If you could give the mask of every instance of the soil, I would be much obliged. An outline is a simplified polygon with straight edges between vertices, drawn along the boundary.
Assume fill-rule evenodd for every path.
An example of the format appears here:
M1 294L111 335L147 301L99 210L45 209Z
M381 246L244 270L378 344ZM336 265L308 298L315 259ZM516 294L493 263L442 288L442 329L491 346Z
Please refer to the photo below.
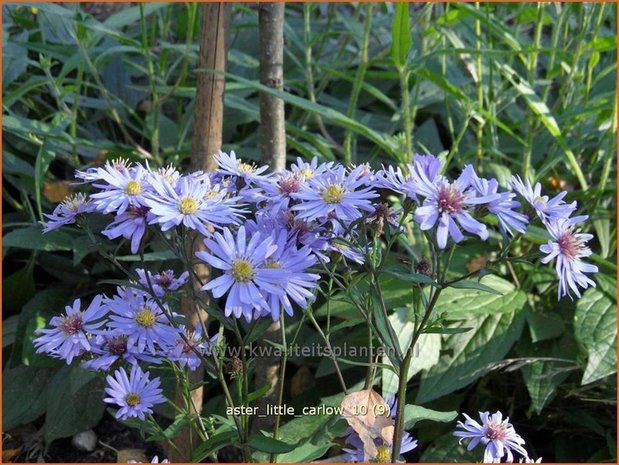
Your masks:
M117 463L117 451L125 449L142 449L148 462L156 455L161 459L164 453L157 443L144 441L138 430L127 427L116 420L106 412L100 423L92 429L98 437L98 445L92 453L79 450L72 445L71 438L58 439L52 442L46 452L43 437L40 432L43 425L42 419L32 423L18 427L3 435L3 451L18 450L17 454L12 457L3 456L3 462L34 462L57 463Z

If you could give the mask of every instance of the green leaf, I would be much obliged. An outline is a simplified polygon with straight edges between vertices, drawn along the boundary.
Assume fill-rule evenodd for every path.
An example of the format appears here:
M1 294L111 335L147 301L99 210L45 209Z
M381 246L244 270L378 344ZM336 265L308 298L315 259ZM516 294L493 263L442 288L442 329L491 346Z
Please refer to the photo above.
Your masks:
M386 268L383 272L388 274L394 276L403 281L418 283L428 284L437 287L438 285L434 282L432 278L426 275L410 272L411 273L406 273L394 271Z
M65 366L57 372L50 384L47 403L47 412L45 420L45 439L47 446L55 439L71 436L79 432L84 431L96 425L102 417L105 407L102 401L104 383L102 378L98 378L97 375L78 366Z
M44 234L40 226L33 226L25 228L16 229L3 236L2 244L3 248L12 247L32 250L55 251L68 251L72 249L72 237L64 231L55 230Z
M475 281L469 280L459 281L454 283L449 286L450 287L458 289L472 289L481 291L501 296L502 293L490 287Z
M238 438L238 434L236 431L228 429L227 428L213 435L206 441L200 444L192 453L192 462L201 462L210 455L227 446L233 444L234 440Z
M332 446L334 438L340 436L344 431L346 427L344 422L340 419L331 415L307 415L291 420L280 428L280 436L285 438L288 442L297 444L297 446L293 451L279 455L277 459L278 463L289 463L310 462L316 460L326 453L328 449ZM339 407L344 394L339 394L321 399L319 405Z
M2 297L3 311L7 313L18 313L24 305L31 299L35 292L35 286L33 274L33 266L27 265L4 278L2 284L4 289L10 290L10 293L6 292Z
M536 342L556 338L562 335L565 329L565 325L562 318L559 314L551 312L537 312L530 308L527 308L526 316L532 341Z
M407 404L404 411L405 421L404 429L407 430L412 429L418 421L427 420L445 423L453 421L459 414L455 411L449 411L447 412L428 409L420 406Z
M406 379L409 380L423 369L428 369L438 363L441 345L441 336L438 334L421 334L414 349L411 365ZM414 329L414 325L406 308L400 308L393 314L388 317L394 330L398 337L401 349L404 353L408 348L412 340ZM382 375L382 393L385 398L395 395L397 391L399 376L390 370L383 370ZM392 365L389 357L385 355L382 363Z
M248 446L258 451L275 454L281 454L290 452L296 449L297 444L290 444L280 440L267 436L264 433L260 432L249 437Z
M410 27L409 4L406 2L400 2L395 4L395 13L392 28L392 44L391 55L396 67L401 68L406 64L406 59L412 45L412 41L410 33Z
M248 394L247 399L247 403L250 404L263 396L271 389L271 385L269 384L265 384L265 385L254 391Z
M518 356L531 359L531 363L527 363L521 367L521 371L531 399L531 405L538 415L553 397L556 389L569 375L571 370L577 368L576 361L577 348L573 338L569 333L561 338L533 344L526 339L521 340L517 346L516 352Z
M3 371L4 380L2 397L3 410L2 421L3 431L8 431L15 427L35 420L44 413L47 400L47 394L49 383L54 373L53 369L40 369L23 366L18 366L14 368L8 368Z
M613 374L617 372L617 353L616 340L617 336L616 289L616 281L599 273L597 277L599 288L589 288L577 303L574 319L575 338L586 348L588 356L587 365L581 382L584 385Z
M438 300L434 311L438 314L444 313L447 320L465 320L473 316L508 312L512 312L517 308L523 308L528 298L523 291L515 290L513 285L507 281L492 275L488 275L481 279L481 285L494 289L497 293L491 294L484 290L480 290L472 287L461 289L450 287L443 290Z
M520 336L524 321L524 314L522 307L526 301L526 295L520 305L513 301L499 313L484 311L485 315L457 322L461 326L473 326L476 330L465 333L446 335L443 340L443 350L452 352L441 357L440 362L423 374L419 391L416 402L423 403L438 398L470 384L489 372L495 363L503 358L508 352L513 344Z

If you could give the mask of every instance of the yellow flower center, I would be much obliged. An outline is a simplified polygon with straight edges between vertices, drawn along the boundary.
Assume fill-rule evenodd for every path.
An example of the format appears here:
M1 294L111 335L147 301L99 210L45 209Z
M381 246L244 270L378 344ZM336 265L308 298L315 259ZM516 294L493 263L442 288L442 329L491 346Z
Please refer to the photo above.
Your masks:
M148 328L153 327L156 322L156 315L151 310L147 308L143 308L136 314L135 319L136 323L141 326Z
M179 208L180 213L187 215L195 214L199 206L198 202L195 198L191 197L183 197L180 201L178 208Z
M534 199L534 203L540 203L545 207L547 204L547 197L543 196L538 196Z
M207 192L206 197L208 199L210 199L216 197L219 193L220 192L215 190L211 190Z
M245 163L241 162L242 163L239 163L237 169L238 167L239 172L244 173L251 173L255 172L256 168L256 167L250 164Z
M233 262L232 266L231 273L234 279L238 282L245 283L251 281L255 275L255 271L252 265L249 261L242 259L238 259Z
M389 462L391 458L391 454L389 449L388 447L383 445L384 446L379 446L377 449L376 462Z
M142 189L141 185L138 181L134 180L130 180L127 184L125 188L125 191L128 195L133 196L139 195L142 191Z
M130 406L134 406L140 403L140 396L136 393L132 392L129 392L125 398L126 403Z
M314 171L310 169L306 168L305 168L298 171L299 176L300 176L304 179L311 179L314 175Z
M337 204L341 203L345 196L345 190L343 186L336 184L332 184L325 188L322 193L322 196L326 203L331 204Z
M271 259L267 259L264 264L265 268L272 269L281 269L281 265L279 261Z

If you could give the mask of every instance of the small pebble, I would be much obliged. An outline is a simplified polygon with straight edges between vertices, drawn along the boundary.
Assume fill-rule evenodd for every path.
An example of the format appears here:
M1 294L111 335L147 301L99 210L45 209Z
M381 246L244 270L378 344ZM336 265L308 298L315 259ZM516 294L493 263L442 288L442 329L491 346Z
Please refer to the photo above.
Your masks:
M72 445L77 449L83 451L90 452L94 451L98 443L98 439L95 433L91 430L86 430L88 431L81 432L77 434L72 437Z

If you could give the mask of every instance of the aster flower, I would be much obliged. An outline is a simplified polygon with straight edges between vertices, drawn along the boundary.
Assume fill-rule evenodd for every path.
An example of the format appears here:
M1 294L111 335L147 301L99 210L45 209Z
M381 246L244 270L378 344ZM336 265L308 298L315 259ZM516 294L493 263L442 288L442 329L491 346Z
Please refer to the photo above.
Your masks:
M56 316L50 320L51 329L40 329L36 332L41 335L33 341L37 353L45 352L54 357L60 358L70 364L74 358L91 349L88 334L95 330L105 323L102 319L106 313L105 308L101 306L103 295L97 295L85 311L81 311L81 299L76 299L71 306L65 306L66 315Z
M210 349L217 344L218 336L217 334L209 340L202 337L202 329L200 324L196 324L194 328L188 328L184 325L180 325L179 330L185 335L186 340L181 337L178 338L175 345L170 348L167 355L169 360L178 362L182 367L186 367L192 372L201 365L201 359L196 351L205 355L210 353Z
M75 223L78 215L79 215L95 211L95 206L85 194L80 193L76 193L67 198L57 205L51 214L43 214L50 220L42 223L44 233L57 229L65 225Z
M439 182L445 182L446 178L439 174L442 167L442 161L432 155L422 155L416 154L413 163L406 165L408 173L404 173L399 167L394 170L390 165L387 169L384 168L377 173L376 178L377 186L389 189L397 193L404 194L410 199L414 201L419 202L418 194L430 198L433 194L433 190L427 187Z
M498 411L492 415L488 412L479 412L483 424L480 424L465 414L466 420L465 422L458 421L457 427L463 430L452 433L456 436L460 438L460 442L465 439L471 439L466 449L470 451L480 443L485 446L484 459L484 463L491 463L501 460L505 455L508 462L513 462L513 450L525 457L529 456L523 446L525 442L517 433L507 417L504 421L501 411Z
M149 280L154 292L157 297L163 297L168 292L176 291L186 283L189 277L189 272L185 271L176 279L173 270L167 270L154 275L150 271L139 268L135 270L139 278L139 283L147 289L149 289Z
M598 272L598 266L585 263L581 259L592 255L591 250L586 246L586 242L592 239L594 235L581 233L577 226L589 217L585 215L567 219L561 218L548 222L547 228L554 241L550 240L547 244L540 246L540 250L547 255L541 261L545 264L556 258L556 269L559 279L559 286L558 295L559 299L566 295L570 296L570 289L579 297L581 296L578 286L585 289L590 285L595 287L595 282L584 274Z
M542 187L540 183L536 183L533 188L530 182L527 178L526 185L519 176L512 176L510 182L514 190L524 198L535 210L538 216L544 223L561 218L567 218L577 209L577 203L573 202L569 204L562 199L568 194L565 190L551 199L547 196L542 194Z
M237 158L234 151L231 151L229 155L222 151L220 151L215 156L215 160L217 161L219 168L219 172L223 174L241 177L248 183L253 183L268 176L261 174L268 170L268 166L257 167L253 164L244 163L240 158Z
M291 194L292 198L302 202L290 208L295 212L298 219L316 220L321 221L331 220L336 230L341 229L338 221L349 223L360 218L364 212L374 212L374 207L371 200L379 196L371 187L366 187L364 178L359 174L364 167L360 166L348 174L342 165L325 173L320 177L310 179L300 192Z
M134 254L138 252L141 241L147 229L147 223L154 218L148 207L130 205L126 211L116 216L113 222L108 225L101 233L111 240L115 239L121 236L130 241L131 245L131 252Z
M288 171L274 173L274 176L258 183L261 196L254 197L258 201L265 200L267 204L266 208L273 216L288 209L290 204L292 195L300 191L305 181L301 175L292 173Z
M128 335L109 330L97 335L91 343L91 353L96 357L84 363L84 368L96 370L106 371L118 360L122 359L131 364L137 364L139 360L157 364L163 363L160 359L154 356L144 353L139 352L136 346L128 347Z
M291 164L290 171L296 178L302 181L307 181L313 178L318 177L332 168L333 162L318 164L318 158L314 157L310 162L305 162L299 157L297 157L297 162Z
M526 232L526 226L528 222L527 216L513 209L521 207L520 202L514 201L515 193L507 192L498 193L499 182L494 178L489 180L481 178L475 172L472 179L472 185L479 196L487 196L495 194L499 194L499 198L489 202L486 206L489 212L498 217L500 230L505 234L513 235L512 229L522 233Z
M168 459L165 459L160 462L158 456L154 456L150 463L170 463ZM142 462L137 462L133 460L130 460L126 463L140 463Z
M112 313L107 327L128 335L127 347L131 348L136 344L138 352L142 353L147 347L151 354L156 352L155 343L161 347L164 347L175 342L178 336L178 330L170 325L169 320L160 307L145 293L129 287L125 289L118 288L118 294L111 299L107 300L106 305ZM163 304L164 309L168 311L167 306Z
M138 365L133 365L128 377L124 368L115 371L114 376L107 376L108 387L104 389L109 397L104 398L104 402L116 405L120 407L116 414L116 419L125 420L132 417L136 417L144 421L147 414L153 413L152 407L157 404L164 403L166 399L163 397L159 378L149 379L149 372L143 372Z
M97 210L106 213L116 212L120 215L127 210L129 206L146 206L144 194L150 189L147 176L148 172L139 164L128 168L118 169L109 164L102 168L98 168L98 175L105 184L92 184L102 191L90 195Z
M470 188L471 180L474 173L471 166L467 166L456 181L452 183L440 178L431 183L425 178L418 189L419 193L426 197L422 205L415 210L414 218L422 230L428 230L432 228L438 223L437 230L437 244L442 250L446 247L449 236L457 243L465 239L459 227L470 233L477 235L483 240L488 239L488 232L486 226L472 217L469 211L472 206L486 204L499 199L500 195L494 194L478 197L474 189Z
M263 293L283 294L281 284L286 278L285 271L266 267L265 263L277 250L272 237L254 233L248 242L245 227L241 225L235 238L228 228L224 228L223 234L215 233L212 239L205 239L205 244L209 252L197 252L196 256L213 267L225 273L221 276L209 282L200 289L211 291L214 297L218 298L228 293L225 305L225 313L227 317L233 314L238 318L243 315L247 321L251 321L253 310L269 309Z
M281 229L278 233L273 235L277 248L275 252L265 261L264 266L270 269L285 270L287 279L278 283L284 292L276 294L268 293L266 299L270 308L270 312L263 310L258 312L261 316L269 312L274 322L279 320L281 309L284 309L289 316L294 315L290 298L303 309L307 308L308 301L314 301L315 297L310 290L318 287L319 275L307 272L309 268L316 264L318 260L309 247L297 248L294 239L290 240L287 229Z
M235 207L239 198L227 198L225 192L220 192L218 186L211 186L207 180L201 182L189 177L181 177L173 188L164 178L155 178L151 181L153 192L145 197L145 204L151 208L151 212L154 216L152 221L160 224L163 232L181 224L188 228L197 230L202 234L206 236L210 235L214 227L237 222L242 211Z

